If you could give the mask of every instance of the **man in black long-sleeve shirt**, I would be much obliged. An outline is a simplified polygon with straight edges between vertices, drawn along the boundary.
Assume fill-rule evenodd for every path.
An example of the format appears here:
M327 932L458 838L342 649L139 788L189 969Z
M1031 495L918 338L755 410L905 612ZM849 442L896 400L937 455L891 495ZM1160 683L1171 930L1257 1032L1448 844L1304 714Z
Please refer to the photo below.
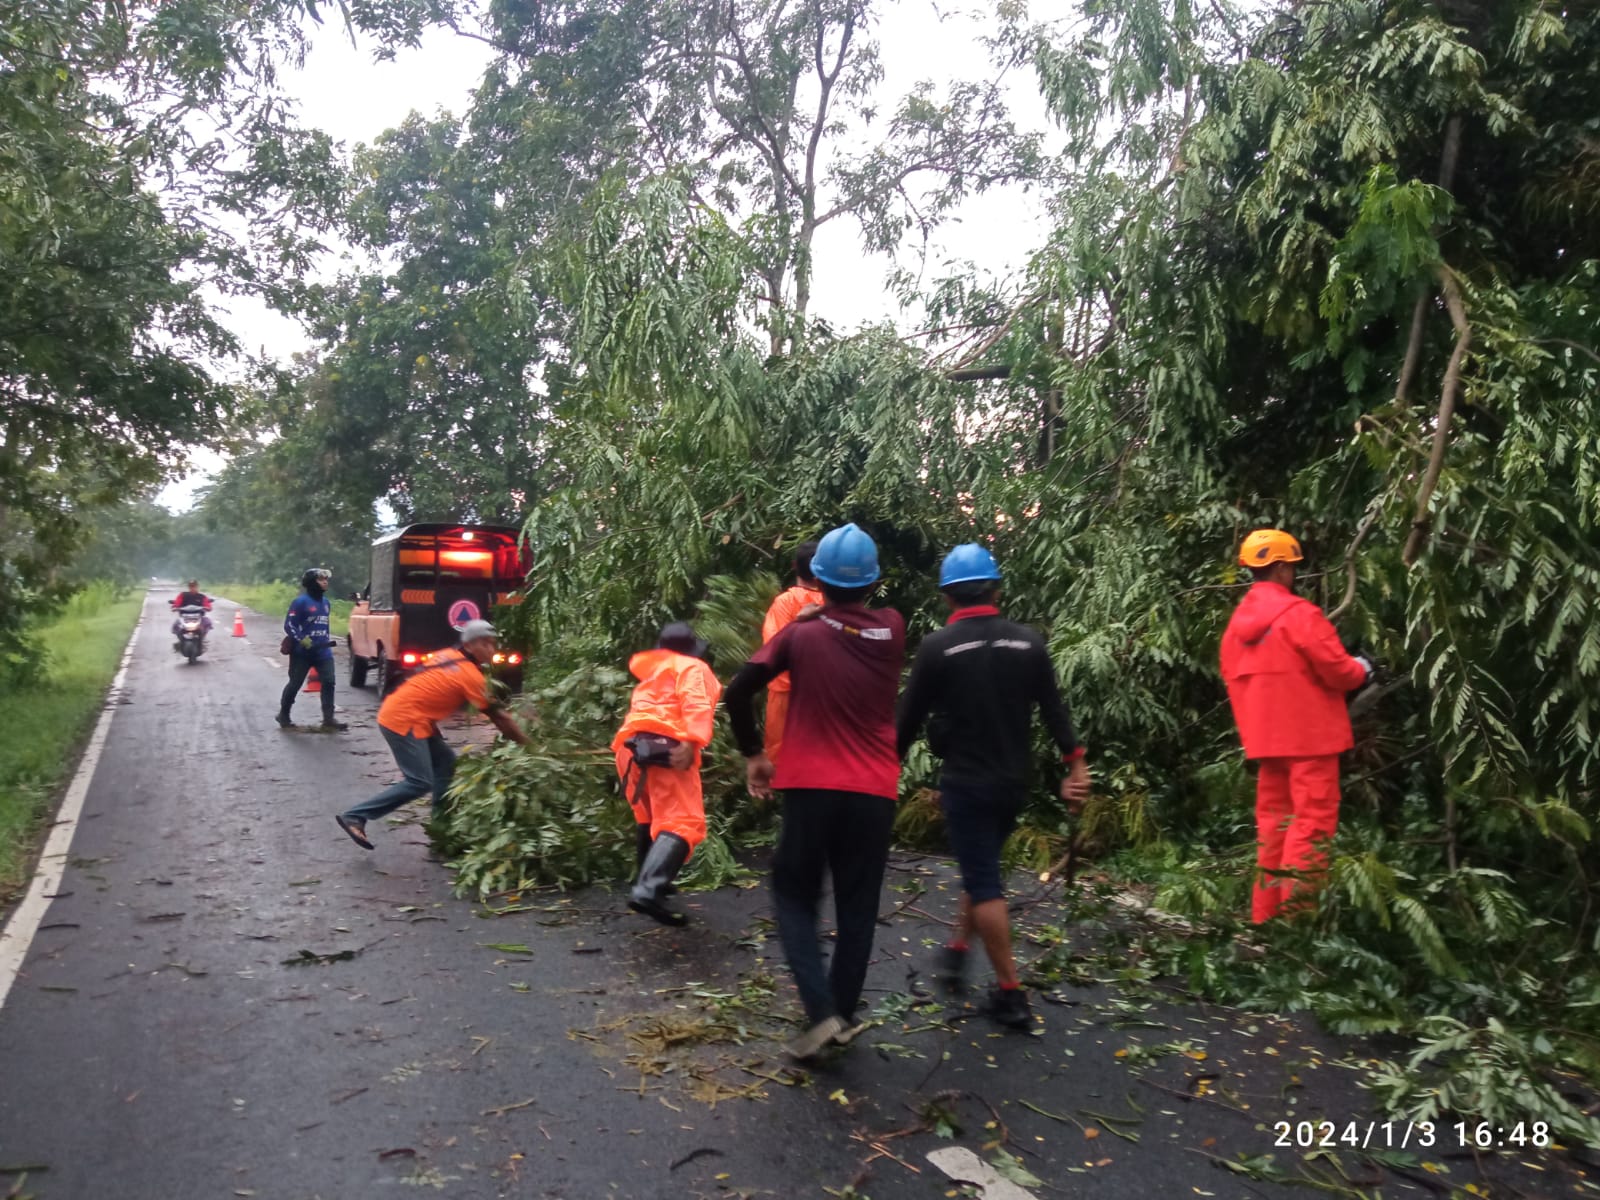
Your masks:
M897 748L902 759L928 720L929 747L941 760L940 801L951 846L964 880L961 912L954 938L943 950L941 968L947 982L958 986L964 975L969 936L975 929L996 972L998 986L986 1009L995 1020L1016 1028L1027 1028L1033 1019L1015 967L999 857L1025 799L1031 756L1030 724L1035 705L1070 767L1059 794L1076 813L1090 793L1090 780L1082 748L1077 742L1044 640L1033 630L1000 617L997 605L1001 575L993 556L981 546L972 543L952 550L941 565L940 588L952 609L948 624L922 641L897 712Z

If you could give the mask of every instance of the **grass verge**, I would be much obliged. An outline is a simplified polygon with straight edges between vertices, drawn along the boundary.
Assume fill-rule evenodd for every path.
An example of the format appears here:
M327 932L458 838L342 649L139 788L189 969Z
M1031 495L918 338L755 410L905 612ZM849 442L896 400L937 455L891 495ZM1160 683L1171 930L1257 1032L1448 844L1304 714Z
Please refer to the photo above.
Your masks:
M35 845L57 790L76 761L74 751L96 718L142 603L142 596L97 583L74 596L56 620L38 625L35 635L48 654L47 677L39 683L9 685L0 696L0 729L7 731L0 741L0 903L15 893L25 881Z
M234 584L217 585L211 590L213 594L238 602L281 623L290 603L299 593L299 588L291 584L277 583L255 584ZM348 619L354 604L347 600L331 599L330 630L335 637L346 637L348 632Z

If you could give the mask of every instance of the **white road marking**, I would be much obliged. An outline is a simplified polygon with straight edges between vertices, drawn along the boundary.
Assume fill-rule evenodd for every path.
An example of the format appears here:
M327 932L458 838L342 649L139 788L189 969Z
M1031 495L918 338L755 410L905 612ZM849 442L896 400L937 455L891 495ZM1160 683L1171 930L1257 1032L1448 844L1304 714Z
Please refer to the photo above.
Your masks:
M57 814L30 888L0 935L0 1008L2 1008L55 892L59 891L76 825L116 713L135 646L144 623L144 615L141 611L110 687L99 718Z
M957 1146L938 1149L928 1153L925 1158L954 1182L970 1183L978 1187L984 1200L1037 1200L1034 1193L1008 1180L971 1150L964 1147Z

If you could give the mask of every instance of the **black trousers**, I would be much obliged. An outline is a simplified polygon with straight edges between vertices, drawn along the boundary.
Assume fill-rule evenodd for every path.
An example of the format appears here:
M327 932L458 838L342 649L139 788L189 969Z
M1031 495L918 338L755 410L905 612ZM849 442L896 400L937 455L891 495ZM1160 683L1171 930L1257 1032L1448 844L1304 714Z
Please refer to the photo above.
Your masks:
M778 929L783 948L810 1022L814 1024L836 1014L850 1020L859 1004L871 953L893 821L894 802L888 798L841 791L796 789L783 792L782 828L773 864L773 888ZM831 966L825 973L818 938L818 911L825 870L832 874L837 935Z
M289 655L289 677L281 697L280 710L283 715L287 716L313 665L317 668L321 690L320 695L323 719L324 723L330 724L335 721L335 661L331 654L324 658L315 659L297 650Z

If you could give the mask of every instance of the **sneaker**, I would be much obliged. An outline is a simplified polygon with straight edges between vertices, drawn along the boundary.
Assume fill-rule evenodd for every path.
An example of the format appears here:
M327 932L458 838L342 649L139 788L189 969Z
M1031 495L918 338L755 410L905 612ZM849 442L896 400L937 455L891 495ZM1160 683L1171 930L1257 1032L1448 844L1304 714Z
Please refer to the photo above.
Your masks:
M785 1053L797 1061L805 1061L814 1057L821 1049L834 1042L839 1035L845 1031L847 1027L843 1019L835 1015L827 1018L817 1023L785 1045Z
M280 712L275 718L278 725L282 728L295 728L295 724L287 713Z
M946 945L940 948L935 973L938 980L947 990L957 991L964 990L968 953L966 949Z
M1009 1028L1026 1029L1031 1028L1033 1017L1026 991L1020 987L1010 989L996 987L991 993L984 1009L985 1014L998 1023Z

